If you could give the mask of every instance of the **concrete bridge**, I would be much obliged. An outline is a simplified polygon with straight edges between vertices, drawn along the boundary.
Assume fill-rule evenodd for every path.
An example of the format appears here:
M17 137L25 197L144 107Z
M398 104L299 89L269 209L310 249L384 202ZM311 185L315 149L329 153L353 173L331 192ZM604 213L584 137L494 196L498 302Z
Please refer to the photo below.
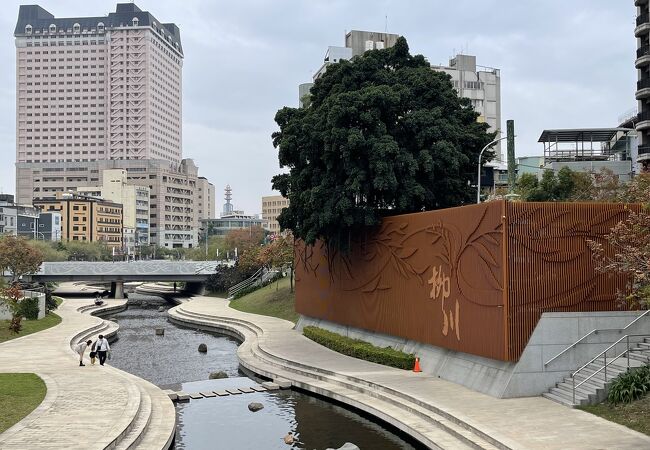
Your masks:
M182 261L149 260L145 261L121 262L44 262L38 272L25 277L28 281L41 282L90 281L111 282L111 294L117 298L123 298L123 283L133 281L153 281L186 282L186 290L199 292L210 275L214 274L218 266L225 263L217 261Z

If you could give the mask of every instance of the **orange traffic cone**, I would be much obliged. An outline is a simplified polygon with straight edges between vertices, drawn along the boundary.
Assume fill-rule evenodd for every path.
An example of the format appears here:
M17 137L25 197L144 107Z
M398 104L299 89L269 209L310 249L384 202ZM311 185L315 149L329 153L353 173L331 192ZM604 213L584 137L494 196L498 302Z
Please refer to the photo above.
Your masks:
M413 371L414 372L418 373L421 372L420 364L419 361L419 357L416 357L414 366Z

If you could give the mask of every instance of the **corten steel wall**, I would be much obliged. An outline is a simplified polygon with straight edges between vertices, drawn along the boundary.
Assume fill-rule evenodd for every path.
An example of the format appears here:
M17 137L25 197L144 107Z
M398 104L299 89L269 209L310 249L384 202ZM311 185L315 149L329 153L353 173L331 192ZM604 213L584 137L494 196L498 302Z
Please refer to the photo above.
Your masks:
M300 314L361 328L381 332L460 351L501 359L505 358L503 230L504 203L494 202L479 205L391 217L384 219L379 229L354 244L349 255L329 251L323 246L296 248L296 309Z
M596 273L587 241L601 239L628 211L624 205L559 203L516 203L492 202L483 204L385 218L380 227L353 244L351 253L344 255L321 244L312 247L296 246L296 310L301 314L342 324L397 336L450 349L502 360L518 360L543 311L595 311L620 309L616 292L625 288L625 278Z
M507 359L513 360L518 359L543 312L586 311L614 311L624 307L618 299L617 292L626 290L626 277L597 273L587 241L592 240L605 243L603 237L615 225L626 217L630 209L639 210L637 205L590 203L537 203L511 202L506 204L507 236L506 250L508 257L506 277L508 289L508 343Z

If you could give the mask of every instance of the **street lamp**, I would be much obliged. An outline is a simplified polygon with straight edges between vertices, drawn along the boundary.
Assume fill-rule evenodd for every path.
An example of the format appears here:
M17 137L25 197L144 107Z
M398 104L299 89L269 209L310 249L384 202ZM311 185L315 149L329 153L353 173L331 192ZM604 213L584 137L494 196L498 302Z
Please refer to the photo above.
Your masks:
M204 232L205 238L205 259L207 262L208 258L208 226L207 223L205 228L201 227L199 230Z
M507 139L508 136L505 136L498 139L496 139L484 146L482 150L480 151L478 161L478 167L477 190L477 204L481 203L480 202L481 180L481 161L483 152L500 141Z

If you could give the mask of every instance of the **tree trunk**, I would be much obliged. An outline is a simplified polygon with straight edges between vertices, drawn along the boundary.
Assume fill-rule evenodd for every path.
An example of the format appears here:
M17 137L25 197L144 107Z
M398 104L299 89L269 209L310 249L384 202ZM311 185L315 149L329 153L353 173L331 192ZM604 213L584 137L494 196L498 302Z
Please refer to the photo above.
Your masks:
M294 292L294 288L293 277L294 277L293 264L290 269L290 292L292 293Z

